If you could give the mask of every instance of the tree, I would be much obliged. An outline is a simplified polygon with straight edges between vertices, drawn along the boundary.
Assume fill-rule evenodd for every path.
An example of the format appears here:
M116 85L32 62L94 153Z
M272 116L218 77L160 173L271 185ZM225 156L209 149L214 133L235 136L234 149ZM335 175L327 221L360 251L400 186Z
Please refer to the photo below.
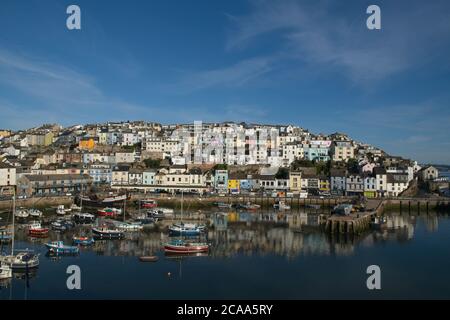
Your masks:
M145 159L144 162L147 168L159 168L160 166L161 160L157 159Z
M326 162L319 161L321 162L316 162L315 167L316 165L316 170L317 174L320 174L328 176L330 174L331 162L330 160Z
M314 162L313 162L309 160L296 160L291 163L291 169L295 170L302 167L315 167Z
M214 172L216 170L226 170L228 169L228 165L226 164L216 164L213 168Z
M359 168L358 161L356 159L352 158L347 161L347 170L351 173L357 173L359 172Z
M275 176L276 179L288 179L289 177L289 170L286 168L282 167L281 166Z

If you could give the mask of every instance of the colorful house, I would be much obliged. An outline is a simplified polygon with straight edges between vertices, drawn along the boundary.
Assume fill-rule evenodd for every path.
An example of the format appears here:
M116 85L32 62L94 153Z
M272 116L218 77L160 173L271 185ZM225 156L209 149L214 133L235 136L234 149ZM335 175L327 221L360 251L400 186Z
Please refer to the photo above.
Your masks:
M83 150L93 150L96 144L96 142L94 138L92 137L83 137L85 138L81 138L79 142L79 148Z
M228 192L233 194L241 192L240 191L240 180L236 179L229 179L228 182Z

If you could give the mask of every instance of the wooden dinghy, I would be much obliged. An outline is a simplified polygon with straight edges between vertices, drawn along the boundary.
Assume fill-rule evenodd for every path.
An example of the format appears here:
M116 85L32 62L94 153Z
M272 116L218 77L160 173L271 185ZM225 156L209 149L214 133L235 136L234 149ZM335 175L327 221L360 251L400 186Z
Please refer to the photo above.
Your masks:
M156 256L143 256L139 257L139 259L141 262L155 262L159 260L160 259Z

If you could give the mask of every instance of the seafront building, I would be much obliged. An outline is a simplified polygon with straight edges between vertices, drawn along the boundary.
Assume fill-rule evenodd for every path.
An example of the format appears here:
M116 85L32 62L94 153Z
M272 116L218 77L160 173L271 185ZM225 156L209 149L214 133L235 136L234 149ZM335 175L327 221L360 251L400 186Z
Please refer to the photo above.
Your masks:
M137 121L112 123L79 125L64 128L57 125L48 125L23 131L2 130L0 142L0 187L2 191L13 188L27 196L40 195L55 195L78 192L81 184L103 186L119 189L139 190L153 192L176 192L183 190L202 193L243 194L254 192L282 193L294 195L351 195L369 197L396 197L410 192L414 187L425 185L438 192L448 186L448 181L439 176L439 170L431 166L421 168L416 161L389 155L376 147L356 141L342 133L324 134L314 134L299 126L237 123L203 123L162 125L150 122Z

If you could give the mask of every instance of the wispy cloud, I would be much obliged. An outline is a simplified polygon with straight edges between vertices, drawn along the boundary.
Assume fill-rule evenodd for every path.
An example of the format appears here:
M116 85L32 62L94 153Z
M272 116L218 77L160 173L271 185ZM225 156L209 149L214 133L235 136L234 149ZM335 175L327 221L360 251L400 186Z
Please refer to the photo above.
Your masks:
M266 35L276 33L279 46L280 57L289 57L317 67L322 71L340 71L356 82L379 80L409 68L426 62L430 55L435 55L435 50L443 46L441 39L450 33L450 7L446 1L437 1L424 6L422 2L412 1L406 8L403 3L382 3L382 31L369 31L365 26L365 8L359 1L345 4L359 9L356 15L344 16L335 2L326 1L302 2L292 0L278 1L251 1L253 9L250 14L242 16L230 16L230 20L234 27L225 47L229 50L245 49Z
M243 86L263 75L269 73L272 69L272 62L270 57L260 57L241 61L229 66L214 69L198 71L191 71L182 77L181 81L175 85L179 93L189 93L200 90L217 87L221 87L234 88Z
M117 114L125 113L129 116L141 114L148 112L148 108L124 101L117 97L106 95L98 85L94 77L64 65L49 63L42 59L31 57L15 52L0 49L0 85L4 93L0 102L0 110L3 116L0 122L1 126L11 126L15 128L23 128L29 125L34 125L50 121L65 123L84 120L90 122L96 119L107 119Z

